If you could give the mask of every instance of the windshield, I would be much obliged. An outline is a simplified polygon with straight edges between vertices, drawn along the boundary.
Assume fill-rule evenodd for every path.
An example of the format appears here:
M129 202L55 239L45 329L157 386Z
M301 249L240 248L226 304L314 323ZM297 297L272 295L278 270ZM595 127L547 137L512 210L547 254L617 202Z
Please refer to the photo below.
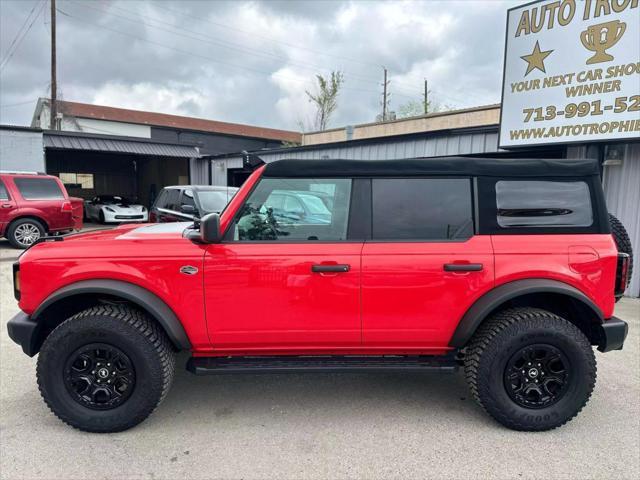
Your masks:
M236 189L228 189L225 191L214 191L200 190L196 192L202 209L206 213L218 213L222 212L235 193Z

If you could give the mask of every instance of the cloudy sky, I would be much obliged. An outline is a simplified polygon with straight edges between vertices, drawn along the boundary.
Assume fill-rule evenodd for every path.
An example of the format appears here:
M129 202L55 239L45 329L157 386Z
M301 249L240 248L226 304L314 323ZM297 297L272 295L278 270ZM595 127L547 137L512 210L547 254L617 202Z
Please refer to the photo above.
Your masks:
M272 1L58 0L58 94L62 99L296 130L301 123L310 126L314 111L304 92L314 89L314 76L336 70L344 71L345 83L330 127L373 121L381 109L382 66L389 68L391 111L408 102L421 100L424 78L428 78L432 101L446 107L467 107L499 102L506 9L514 2L468 0L464 1L383 2L363 1ZM37 97L49 95L50 69L49 49L50 19L48 0L0 0L0 123L29 125Z

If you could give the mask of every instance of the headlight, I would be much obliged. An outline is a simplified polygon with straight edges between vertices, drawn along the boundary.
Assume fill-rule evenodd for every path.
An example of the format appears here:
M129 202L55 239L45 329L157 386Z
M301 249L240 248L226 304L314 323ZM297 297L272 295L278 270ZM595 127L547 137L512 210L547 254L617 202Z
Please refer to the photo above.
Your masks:
M145 206L142 206L141 209L142 212L146 212L147 210Z
M107 211L115 213L115 210L110 207L104 207Z

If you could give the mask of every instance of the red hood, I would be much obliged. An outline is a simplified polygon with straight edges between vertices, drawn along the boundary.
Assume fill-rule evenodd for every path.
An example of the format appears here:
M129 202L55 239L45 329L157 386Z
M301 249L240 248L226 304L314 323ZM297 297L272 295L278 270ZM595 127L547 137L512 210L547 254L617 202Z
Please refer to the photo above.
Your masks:
M158 251L169 247L180 249L188 244L195 246L191 241L183 238L183 232L193 222L179 222L177 223L143 224L130 224L122 225L116 228L106 228L65 236L62 241L44 242L31 248L23 255L23 259L84 258L98 258L109 257L126 258L151 256L156 255Z

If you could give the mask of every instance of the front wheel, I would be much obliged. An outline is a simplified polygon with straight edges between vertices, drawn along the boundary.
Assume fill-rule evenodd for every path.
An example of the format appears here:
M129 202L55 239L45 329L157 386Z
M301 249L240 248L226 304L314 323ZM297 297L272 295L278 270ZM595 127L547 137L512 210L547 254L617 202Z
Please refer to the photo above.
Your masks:
M590 342L576 326L564 319L544 310L532 308L514 308L498 313L479 328L467 349L465 360L465 374L472 394L481 407L500 423L514 430L537 431L549 430L561 426L576 416L588 401L595 385L596 375L596 361Z
M63 322L46 338L39 355L37 365L37 378L41 395L53 413L66 423L81 430L92 432L114 432L126 430L140 423L152 413L166 395L172 382L175 363L174 354L168 338L158 325L141 312L122 305L100 305L81 312Z

